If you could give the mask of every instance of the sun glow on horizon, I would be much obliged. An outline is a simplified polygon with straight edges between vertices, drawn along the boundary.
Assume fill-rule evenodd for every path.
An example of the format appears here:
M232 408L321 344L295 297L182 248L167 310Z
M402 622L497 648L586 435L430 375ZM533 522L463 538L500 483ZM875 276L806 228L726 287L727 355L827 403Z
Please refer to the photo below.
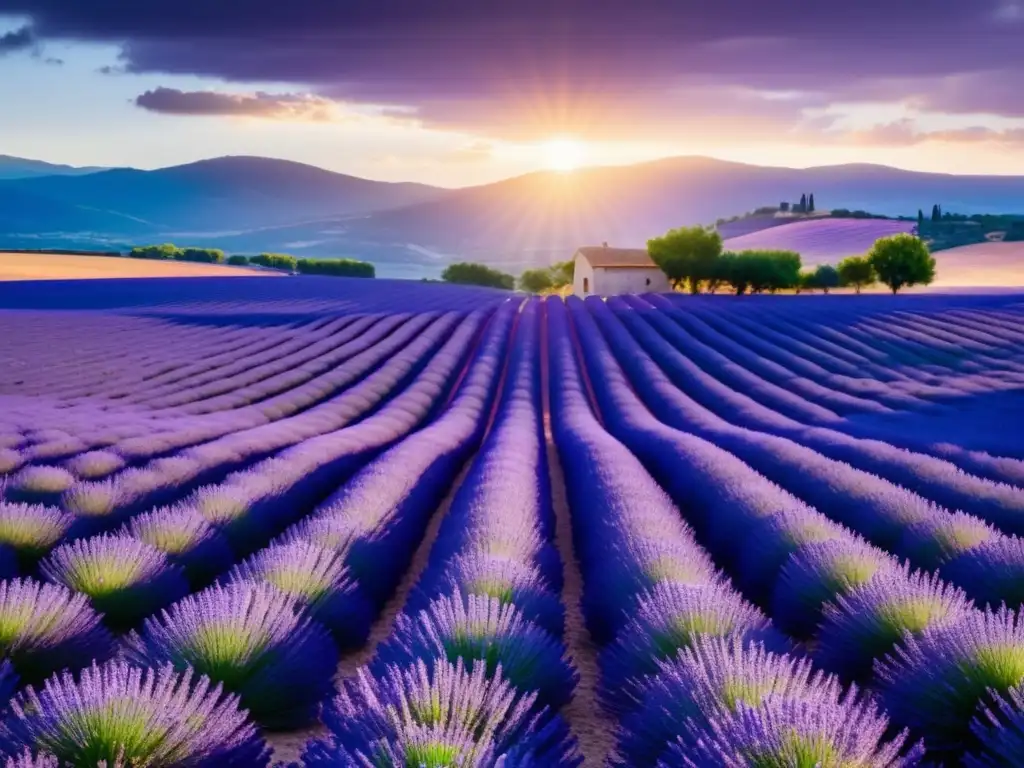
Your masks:
M546 169L564 172L569 172L575 170L585 163L587 153L585 147L580 141L570 138L559 137L551 139L540 145L543 161L543 165Z

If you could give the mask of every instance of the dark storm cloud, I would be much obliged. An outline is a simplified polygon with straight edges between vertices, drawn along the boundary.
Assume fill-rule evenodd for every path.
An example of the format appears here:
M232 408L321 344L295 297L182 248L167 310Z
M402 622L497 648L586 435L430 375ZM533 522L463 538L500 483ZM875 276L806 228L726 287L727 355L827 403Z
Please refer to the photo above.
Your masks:
M146 92L135 98L136 105L149 111L175 115L220 116L239 116L269 119L309 120L319 121L331 119L333 103L323 98L301 94L233 94L208 91L183 91L171 88L161 87Z
M28 25L21 28L4 34L0 34L0 56L17 51L34 48L36 42L32 29Z
M599 103L608 119L610 107L643 108L644 114L680 116L690 98L704 98L692 85L802 91L826 101L854 83L871 83L884 92L894 80L926 81L996 71L1024 73L1024 10L1018 0L865 0L828 4L815 0L604 0L520 0L500 3L477 0L316 0L225 2L183 0L128 3L120 0L0 0L0 10L29 17L36 36L108 41L122 45L122 64L126 71L208 75L239 82L293 82L336 99L417 106L427 121L474 126L508 103L521 104L514 121L545 117L545 110L585 113ZM983 98L976 87L956 99ZM773 117L780 105L760 104Z

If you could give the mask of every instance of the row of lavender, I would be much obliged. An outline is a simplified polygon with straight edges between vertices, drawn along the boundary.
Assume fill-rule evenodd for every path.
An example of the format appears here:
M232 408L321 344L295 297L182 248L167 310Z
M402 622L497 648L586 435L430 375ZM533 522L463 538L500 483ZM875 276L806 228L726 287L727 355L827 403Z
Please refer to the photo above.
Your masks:
M5 583L4 611L10 631L8 654L24 677L37 681L54 669L81 666L119 651L130 661L84 671L78 684L71 675L48 680L40 695L30 690L17 701L5 738L8 755L24 745L55 752L76 765L103 759L152 760L157 764L264 764L268 755L232 699L221 702L205 677L189 699L191 668L241 697L241 704L266 725L295 725L312 717L331 690L330 680L340 648L364 637L390 568L393 582L403 570L394 546L417 540L416 529L400 531L409 521L399 514L352 521L356 512L333 499L275 544L228 572L215 586L188 597L182 595L265 542L325 490L428 418L458 378L458 389L442 419L462 427L481 423L480 408L495 387L514 307L507 306L491 320L471 365L459 379L468 344L474 339L483 316L439 329L448 339L426 367L403 363L418 374L385 408L373 413L374 373L351 391L372 414L350 427L306 441L211 488L201 488L184 503L134 518L119 534L85 537L64 511L5 504L6 527L23 545L17 550L30 569L49 547L70 533L76 541L57 548L38 569L47 581L66 584L82 592L27 580ZM97 718L92 731L70 741L61 736L69 721L84 715ZM104 623L117 630L137 626L142 617L177 599L117 644L95 610L105 607ZM203 718L192 719L191 706L225 720L225 728L203 733ZM40 528L25 532L45 513L53 522L44 543L30 541ZM117 730L125 717L138 720L137 742ZM417 333L410 348L420 343L419 356L437 342ZM382 476L372 464L341 492L347 495L362 475ZM70 709L53 705L69 696L81 699ZM358 574L357 563L370 564L368 573ZM113 522L125 515L101 515Z
M427 319L394 353L377 358L388 377L364 376L324 404L349 396L351 426L312 434L234 459L216 450L194 456L169 485L172 498L219 474L224 480L192 491L180 504L139 515L157 497L151 489L94 516L8 504L0 528L21 537L16 567L86 592L89 602L49 583L8 582L17 670L31 676L120 650L130 660L67 676L19 699L4 734L8 755L30 746L84 764L120 757L164 764L267 764L266 749L234 699L223 700L188 669L196 669L228 688L265 726L293 726L312 719L333 690L329 681L341 650L360 644L409 565L433 515L495 415L484 446L454 498L413 596L372 664L326 708L331 737L306 748L308 764L573 765L579 758L558 715L575 683L561 637L560 573L540 427L538 305L531 302L518 314L507 304L485 328L476 356L443 411L438 407L484 317ZM625 765L743 765L758 762L910 764L919 751L886 733L886 717L842 683L860 679L880 694L896 722L925 737L934 757L959 756L967 748L996 765L1015 758L1014 729L986 724L1017 716L1016 621L1010 613L984 615L938 578L915 573L817 512L816 506L854 528L866 508L889 536L900 532L905 510L935 511L937 521L970 530L975 520L925 503L863 470L850 481L833 464L811 463L818 454L773 442L668 394L672 355L638 352L624 306L569 304L547 304L554 424L572 499L574 531L586 581L585 614L603 650L604 703L622 722L618 759ZM807 500L815 486L789 494L764 480L757 452L788 455L785 472L827 473L829 491ZM109 744L69 738L64 724L81 716L74 706L101 709L113 721L135 720ZM893 679L935 672L939 657L968 682L919 687L913 702ZM40 547L25 536L21 520L45 513L68 524ZM814 662L841 677L818 674L754 604L796 638L814 637ZM924 642L938 629L959 627L960 656ZM948 533L937 524L922 551L946 563ZM52 619L73 602L82 632L54 644L66 627ZM985 502L1012 520L1013 495L990 481L997 493ZM963 644L978 631L988 629L997 652ZM636 457L640 457L695 526L691 530ZM94 609L103 606L108 626L135 631L116 643ZM350 480L306 519L297 519L347 476ZM893 649L897 657L872 678L871 663ZM206 737L201 729L208 712L226 724ZM866 481L869 489L843 508L842 498ZM987 685L1010 693L999 703L987 699ZM737 593L705 551L735 579ZM901 631L921 632L920 648ZM590 386L601 409L591 411Z
M984 571L998 573L1007 550L1020 551L1018 540L1001 536L975 518L949 512L875 476L814 453L790 440L733 426L692 400L665 375L689 362L663 340L660 346L620 304L569 300L572 326L606 425L662 484L694 527L698 539L733 578L743 594L767 610L782 628L798 638L811 638L815 663L847 680L865 683L878 695L895 724L910 727L914 737L923 737L934 758L962 760L965 750L994 765L1021 760L1021 684L1024 680L1024 624L1009 610L982 611L974 607L961 590L899 561L854 533L858 531L927 567L945 561L958 582L987 595L1013 589L1013 577L988 579ZM644 645L640 657L658 656L668 633L688 624L684 612L665 599L640 622L659 627L657 643ZM713 730L764 745L771 742L759 728L767 720L782 728L783 720L753 707L733 716L744 725ZM622 690L621 644L637 642L626 634L615 636L607 653L616 691ZM958 530L985 530L1004 543L1001 550L978 551ZM808 740L843 754L840 736L819 723ZM721 622L702 616L700 624L726 634ZM957 556L956 547L973 550L967 567ZM839 715L830 724L834 729L855 717ZM653 359L637 349L637 344L662 353ZM801 733L792 709L784 720ZM670 674L663 668L657 676L662 690ZM756 700L771 687L753 685ZM793 488L792 493L768 481L765 475ZM867 764L888 764L889 758L869 758ZM1000 487L1008 504L1019 498ZM643 726L655 719L651 711L644 711ZM860 725L863 734L882 733Z

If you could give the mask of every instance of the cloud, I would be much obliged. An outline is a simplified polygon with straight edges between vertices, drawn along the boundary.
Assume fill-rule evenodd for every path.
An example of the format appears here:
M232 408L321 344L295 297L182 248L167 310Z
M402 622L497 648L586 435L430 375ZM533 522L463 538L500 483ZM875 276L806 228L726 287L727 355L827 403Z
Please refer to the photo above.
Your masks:
M171 88L159 87L139 95L135 100L136 105L148 111L173 115L212 116L236 116L278 120L307 121L330 121L337 116L336 105L332 101L316 96L305 94L272 94L260 92L252 94L236 94L207 91L183 91Z
M671 133L729 131L744 135L763 119L769 130L792 130L801 124L801 102L827 103L848 90L871 86L898 101L913 95L927 101L933 92L900 90L901 84L927 85L963 75L994 88L1024 77L1024 51L1015 17L1023 0L916 0L912 3L873 0L845 3L766 2L761 0L615 0L519 0L515 2L388 0L343 3L326 0L248 0L244 3L211 3L207 0L150 0L142 4L111 0L0 0L0 10L29 17L36 37L98 41L121 45L121 68L128 72L209 76L237 83L284 83L333 101L409 105L428 124L482 132L501 139L581 130L600 135L664 136ZM731 117L695 111L694 102L714 102L716 91L729 94L721 99ZM992 109L1016 112L1019 100L990 98ZM795 103L763 97L754 94L798 94ZM967 102L967 92L937 102ZM985 88L974 88L972 98L983 101ZM1010 79L997 80L994 72L1010 73ZM746 113L731 113L738 104Z
M836 144L867 146L906 147L932 142L959 144L991 143L1012 146L1024 146L1024 128L1013 128L999 130L983 126L974 126L954 129L932 130L922 128L913 119L904 119L862 130L852 131L835 131L824 134L826 138Z
M16 30L5 33L0 36L0 56L15 52L34 48L36 44L35 34L30 26L24 26Z

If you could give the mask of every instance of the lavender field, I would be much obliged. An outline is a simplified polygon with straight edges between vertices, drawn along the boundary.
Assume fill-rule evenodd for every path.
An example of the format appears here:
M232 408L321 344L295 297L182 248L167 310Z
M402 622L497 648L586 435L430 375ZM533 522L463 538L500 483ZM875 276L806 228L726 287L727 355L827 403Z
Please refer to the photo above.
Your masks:
M299 277L0 285L0 687L0 758L14 768L77 766L577 766L865 768L917 765L1024 766L1024 294L884 296L536 298L448 285Z
M794 222L760 230L724 240L725 249L733 251L754 250L790 250L800 253L805 266L815 266L826 263L834 263L848 256L858 256L867 252L878 238L909 232L916 226L914 222L879 219L841 219L821 218Z

